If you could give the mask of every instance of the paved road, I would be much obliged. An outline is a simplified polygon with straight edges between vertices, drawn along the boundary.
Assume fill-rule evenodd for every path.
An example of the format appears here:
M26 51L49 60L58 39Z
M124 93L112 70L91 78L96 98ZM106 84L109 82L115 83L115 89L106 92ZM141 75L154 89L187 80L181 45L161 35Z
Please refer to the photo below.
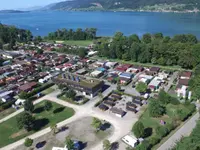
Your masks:
M182 137L189 136L193 129L194 127L195 129L196 123L196 122L199 118L199 113L197 113L187 122L173 135L163 144L156 150L169 150L175 146L177 141L179 141Z
M125 135L130 132L131 129L133 124L137 121L137 117L133 118L118 118L114 116L110 115L107 114L93 107L96 102L99 101L99 97L94 97L96 98L91 99L91 101L86 104L82 106L73 105L73 104L66 102L56 98L56 96L60 92L56 91L38 100L37 103L38 103L45 99L52 101L64 106L73 108L76 111L75 115L70 118L63 121L57 124L59 128L60 127L74 121L79 119L82 118L90 116L99 118L103 120L105 120L109 122L113 125L114 129L114 133L109 137L107 138L112 142L118 140ZM24 143L25 138L18 141L0 149L1 150L11 150L19 146ZM46 128L46 129L40 131L29 136L28 135L29 138L34 139L39 137L50 132L50 128ZM116 85L110 85L112 86L102 93L104 97L108 95L113 89L116 89ZM91 150L98 149L96 150L101 150L102 148L102 142L98 142L100 143L91 148ZM7 119L12 117L23 111L23 109L16 111L19 113L11 114Z

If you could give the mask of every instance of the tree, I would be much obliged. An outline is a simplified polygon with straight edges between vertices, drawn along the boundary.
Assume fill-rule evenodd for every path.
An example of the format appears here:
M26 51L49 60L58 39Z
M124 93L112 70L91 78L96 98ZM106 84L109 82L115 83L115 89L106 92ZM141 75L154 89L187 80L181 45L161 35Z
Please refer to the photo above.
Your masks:
M33 139L27 138L26 137L24 144L27 148L28 147L32 146L33 143Z
M101 120L99 120L99 119L94 117L91 125L97 130L99 130L101 128L102 124Z
M45 101L44 107L46 111L52 110L51 109L53 106L51 102L49 101Z
M51 127L50 125L51 130L53 133L54 136L57 132L58 131L57 124L53 123L52 125L51 123Z
M79 50L78 54L80 58L85 58L86 54L86 50L82 48L80 49Z
M136 150L148 150L150 147L149 141L148 140L144 140L143 142L136 147Z
M139 138L144 137L145 132L144 131L144 126L142 122L138 121L134 124L134 125L132 129L132 131L137 138Z
M147 88L147 85L145 83L141 82L139 82L136 87L136 90L141 93L146 92Z
M43 54L43 50L42 49L38 49L37 52L37 54Z
M158 97L158 100L163 104L168 104L170 101L170 97L164 90L160 90Z
M74 90L70 89L71 90L68 90L65 94L66 97L72 99L74 99L76 95L76 92Z
M32 130L34 126L35 120L35 119L30 113L25 112L21 114L20 115L20 116L16 118L18 127L19 129L23 128L27 130L28 131Z
M24 110L31 113L34 111L34 106L32 101L31 100L27 100L25 101L23 107L24 105Z
M100 99L103 99L103 95L100 91L98 94L98 95Z
M111 148L111 144L109 140L104 140L103 143L103 149L106 150L110 150Z
M120 91L121 91L121 85L119 84L117 84L117 90Z
M151 43L151 34L147 33L143 35L142 40L143 42L147 44L150 43Z
M68 149L69 150L73 150L74 146L74 144L73 139L72 141L70 137L66 137L66 145Z
M22 99L27 99L28 98L28 94L26 92L22 91L21 93L20 91L19 98Z
M166 109L163 105L161 105L159 101L155 99L151 99L148 107L149 115L152 117L159 117L163 115L165 113Z

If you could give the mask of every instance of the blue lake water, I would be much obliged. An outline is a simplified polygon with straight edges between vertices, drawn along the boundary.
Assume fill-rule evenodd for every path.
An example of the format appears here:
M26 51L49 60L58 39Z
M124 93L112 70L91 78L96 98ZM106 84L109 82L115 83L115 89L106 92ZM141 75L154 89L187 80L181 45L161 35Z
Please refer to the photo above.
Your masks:
M78 12L56 11L44 11L42 12L38 12L16 13L10 13L0 14L0 22L4 24L13 25L22 28L29 29L35 35L39 35L43 36L48 34L49 32L54 31L60 28L64 28L71 29L93 27L98 29L97 35L112 36L115 32L120 31L126 35L135 34L141 35L148 32L151 33L162 32L163 34L173 36L174 34L191 33L195 35L200 39L200 14L196 14L166 13L140 12Z

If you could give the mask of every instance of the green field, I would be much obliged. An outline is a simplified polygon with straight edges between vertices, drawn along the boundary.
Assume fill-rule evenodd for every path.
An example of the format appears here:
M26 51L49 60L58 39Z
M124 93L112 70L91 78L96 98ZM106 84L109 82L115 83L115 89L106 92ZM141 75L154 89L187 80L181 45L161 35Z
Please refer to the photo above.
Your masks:
M73 116L74 114L74 110L71 108L64 107L58 104L54 103L51 104L53 104L53 108L49 111L48 112L44 110L44 104L45 102L43 101L35 106L35 110L34 110L33 114L36 119L36 123L37 129L36 129L33 131L28 132L23 129L19 129L17 126L16 117L20 115L18 115L0 124L0 137L1 135L0 142L0 147L2 147L14 142L20 139L36 132L40 130L50 126L50 124L57 123L69 118Z
M79 40L75 41L73 40L61 41L57 40L59 44L60 43L67 44L68 45L72 45L83 46L87 46L93 43L93 41L89 40ZM52 41L47 41L50 42L54 42Z
M47 95L55 91L52 87L49 88L41 92L42 94Z

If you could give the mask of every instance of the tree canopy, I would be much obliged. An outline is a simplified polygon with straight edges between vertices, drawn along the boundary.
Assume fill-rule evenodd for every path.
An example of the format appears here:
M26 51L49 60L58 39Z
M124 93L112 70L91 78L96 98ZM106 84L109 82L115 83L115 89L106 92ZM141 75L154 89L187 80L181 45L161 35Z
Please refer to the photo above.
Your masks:
M139 82L136 86L136 90L141 93L144 92L146 92L147 88L147 85L145 83L141 82Z
M159 117L163 115L165 113L166 109L159 101L155 99L151 99L148 107L149 115L152 117Z
M30 113L26 112L25 112L21 114L20 115L20 116L16 118L18 127L19 128L21 129L22 128L26 129L28 131L32 130L34 126L35 119Z
M184 68L191 69L195 67L196 65L200 63L200 58L199 60L200 52L200 45L197 40L196 36L189 34L184 34L176 35L172 38L165 36L161 33L157 33L152 35L148 33L143 35L141 39L136 35L124 36L122 32L117 32L112 39L112 43L108 40L102 40L96 47L97 52L100 57L105 57L115 59L122 59L126 61L130 61L144 63L151 63L161 65L165 65L169 66L178 65Z
M31 113L34 111L34 106L32 101L31 100L27 100L25 101L23 107L24 105L24 110Z

